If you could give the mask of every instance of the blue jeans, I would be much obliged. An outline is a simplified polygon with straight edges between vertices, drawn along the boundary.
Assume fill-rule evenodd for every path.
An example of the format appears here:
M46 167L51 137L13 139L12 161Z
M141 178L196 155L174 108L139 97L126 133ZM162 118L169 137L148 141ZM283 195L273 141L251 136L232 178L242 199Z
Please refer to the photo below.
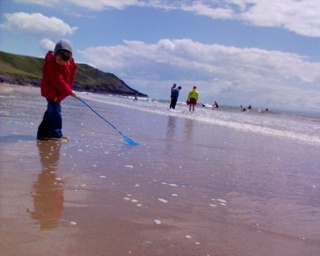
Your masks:
M60 102L55 102L47 99L48 104L46 112L44 114L43 119L41 123L38 128L37 137L38 139L42 137L57 138L59 138L63 136L62 131L62 124L61 107Z

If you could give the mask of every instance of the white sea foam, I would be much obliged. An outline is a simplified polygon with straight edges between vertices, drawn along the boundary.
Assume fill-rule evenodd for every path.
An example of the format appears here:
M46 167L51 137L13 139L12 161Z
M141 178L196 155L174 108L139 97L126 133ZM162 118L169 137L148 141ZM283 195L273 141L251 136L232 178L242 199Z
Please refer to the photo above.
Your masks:
M156 114L171 116L177 116L183 118L190 119L209 124L224 127L230 128L246 132L290 139L306 143L316 144L320 145L320 136L319 132L320 128L319 116L276 111L272 111L261 113L256 109L245 112L240 112L239 109L232 107L222 107L214 110L206 108L197 107L196 112L191 114L187 110L185 104L178 103L177 107L177 111L168 111L168 103L164 101L160 101L151 99L147 100L140 100L137 102L133 102L127 98L121 97L115 97L108 95L87 94L83 93L82 97L88 99L105 104L111 104Z
M168 203L168 201L164 199L160 198L158 198L158 200L164 203Z

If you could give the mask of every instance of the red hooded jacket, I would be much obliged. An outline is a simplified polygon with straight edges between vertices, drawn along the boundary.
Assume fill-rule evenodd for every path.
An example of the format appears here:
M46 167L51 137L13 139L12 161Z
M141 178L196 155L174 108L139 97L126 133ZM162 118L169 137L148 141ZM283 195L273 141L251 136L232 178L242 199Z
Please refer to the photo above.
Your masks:
M43 73L43 77L41 83L41 95L49 100L55 101L56 102L60 102L72 93L72 88L77 67L77 65L72 57L65 65L60 65L56 62L52 51L49 51L45 58L45 63L42 69Z

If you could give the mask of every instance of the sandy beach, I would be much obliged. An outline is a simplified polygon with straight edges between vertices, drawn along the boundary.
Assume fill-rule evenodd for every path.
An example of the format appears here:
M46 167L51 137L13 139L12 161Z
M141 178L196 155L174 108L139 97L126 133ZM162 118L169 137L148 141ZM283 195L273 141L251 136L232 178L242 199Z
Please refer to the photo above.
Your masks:
M320 255L320 149L319 145L313 145L220 127L198 122L191 118L182 118L155 114L110 104L100 104L88 101L97 111L110 120L127 136L141 144L137 146L128 145L116 131L77 100L69 97L62 103L63 133L71 138L69 144L36 140L36 131L46 107L45 99L39 95L39 89L13 86L0 86L1 103L0 170L0 255L34 256L38 255L81 256L119 256L126 255L149 256L153 255L176 256L227 256L231 255L256 256L282 255L291 256L305 255L312 256Z

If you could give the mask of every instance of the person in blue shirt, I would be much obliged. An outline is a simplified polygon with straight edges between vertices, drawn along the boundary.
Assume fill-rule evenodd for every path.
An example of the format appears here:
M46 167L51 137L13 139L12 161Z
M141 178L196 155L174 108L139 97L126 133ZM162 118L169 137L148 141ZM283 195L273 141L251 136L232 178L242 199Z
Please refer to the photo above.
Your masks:
M172 108L172 104L173 102L172 101L173 91L176 87L176 84L173 84L173 86L171 88L170 101L171 99L170 104L170 110Z
M175 88L172 90L171 99L170 109L173 108L171 109L175 109L176 104L179 96L179 91L183 88L180 86L177 87L179 88Z

